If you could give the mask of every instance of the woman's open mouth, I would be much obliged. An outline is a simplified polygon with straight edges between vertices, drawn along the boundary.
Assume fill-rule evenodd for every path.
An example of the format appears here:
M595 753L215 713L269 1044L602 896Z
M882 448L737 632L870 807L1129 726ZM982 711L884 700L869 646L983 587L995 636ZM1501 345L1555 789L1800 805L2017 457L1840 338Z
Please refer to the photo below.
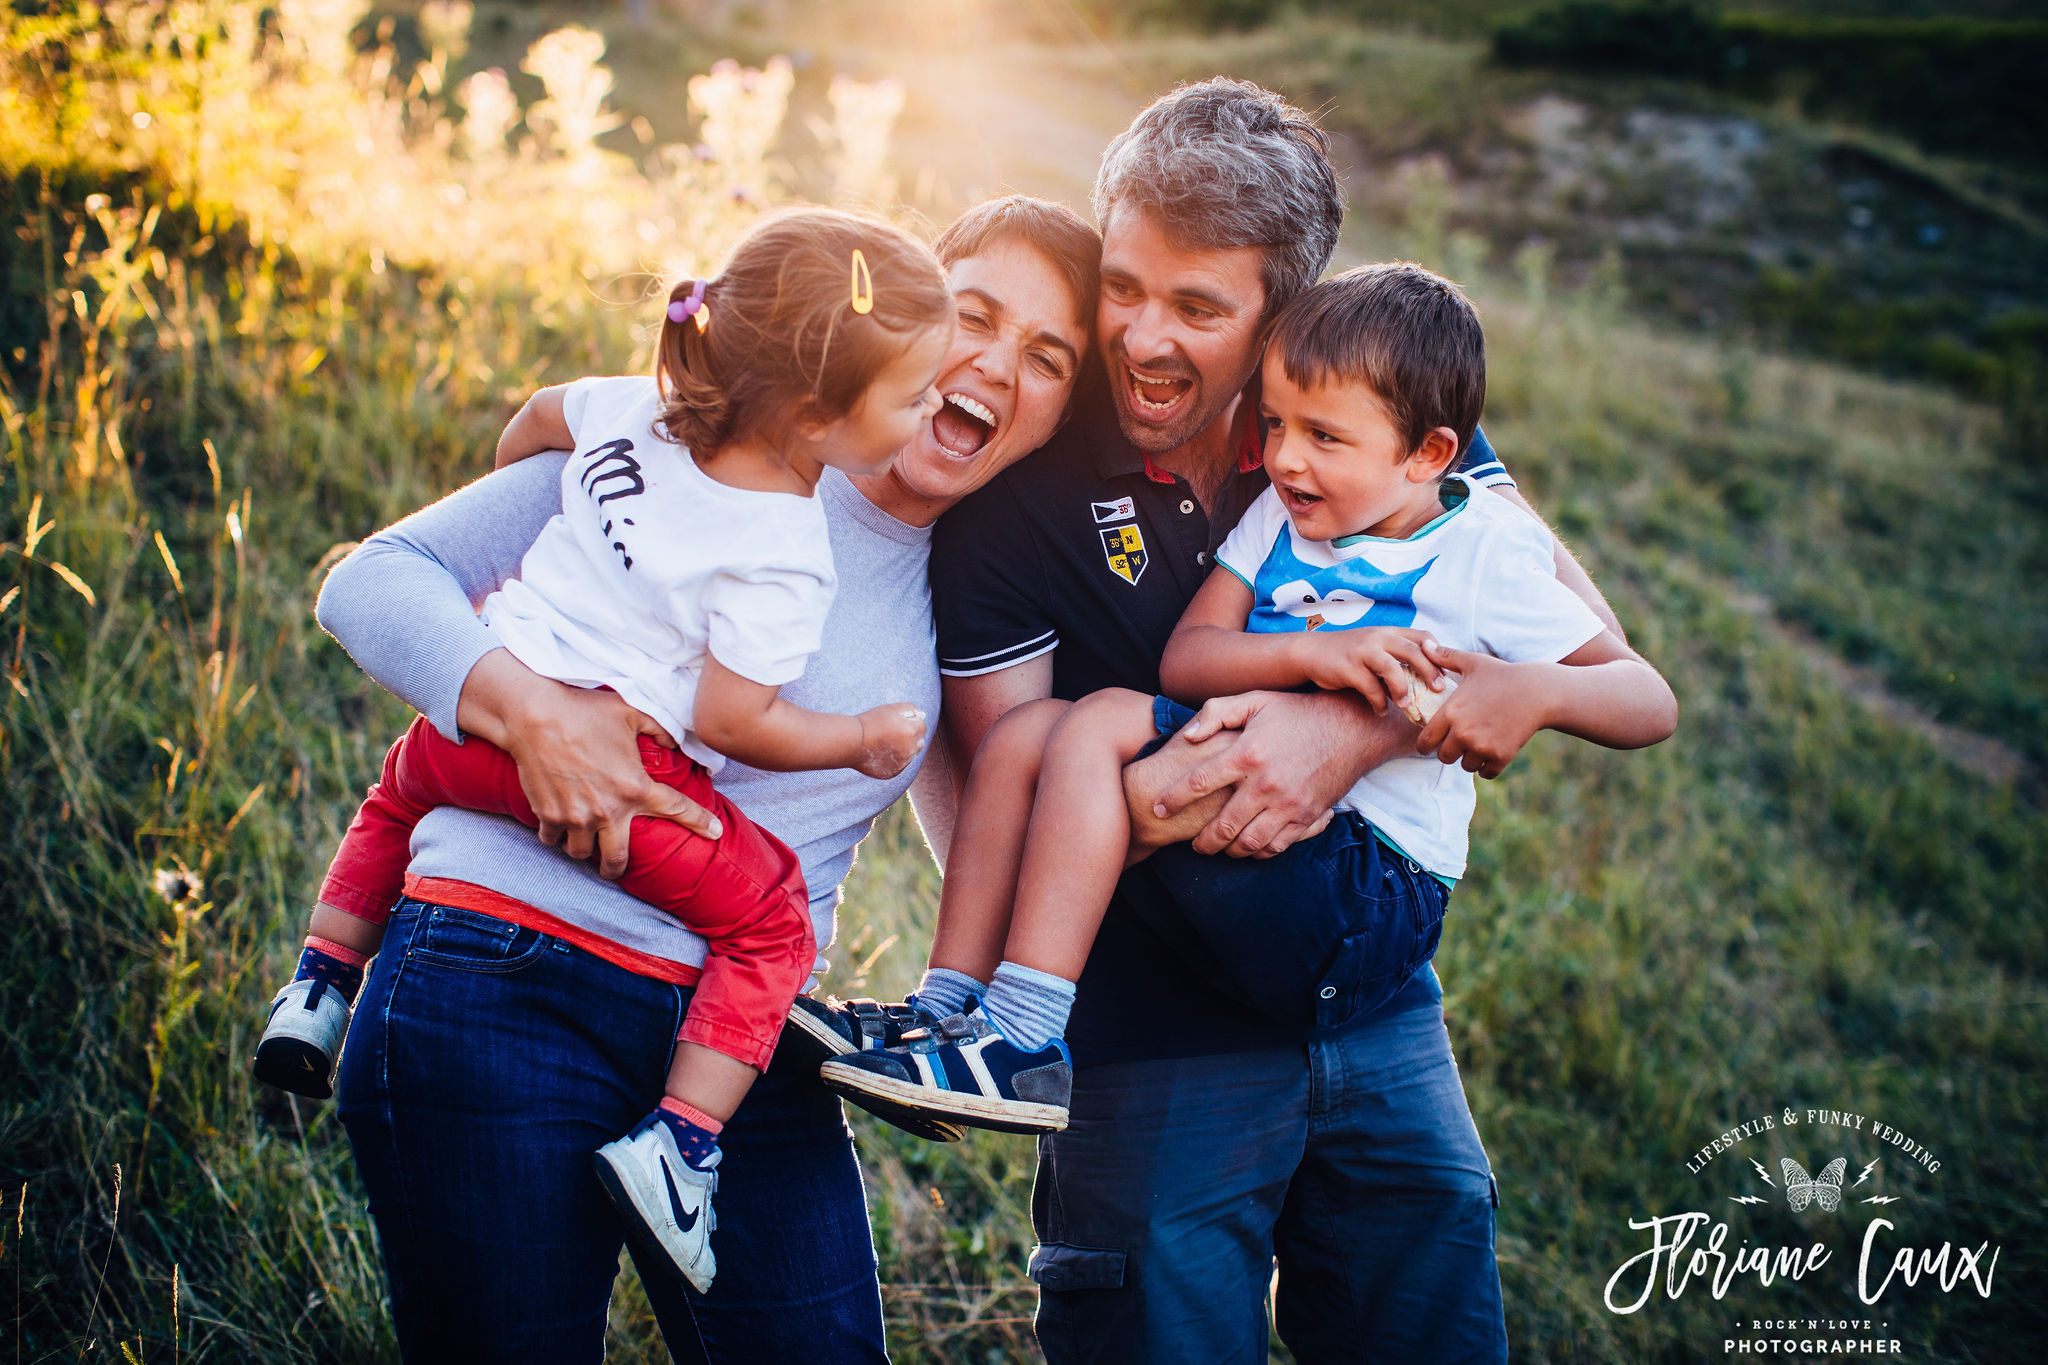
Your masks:
M1193 382L1191 378L1172 376L1157 378L1142 374L1127 364L1123 367L1126 378L1131 412L1142 420L1150 422L1162 422L1172 417L1193 389Z
M934 439L941 448L953 456L965 458L979 453L994 435L998 421L990 409L975 399L959 393L948 393L931 420Z

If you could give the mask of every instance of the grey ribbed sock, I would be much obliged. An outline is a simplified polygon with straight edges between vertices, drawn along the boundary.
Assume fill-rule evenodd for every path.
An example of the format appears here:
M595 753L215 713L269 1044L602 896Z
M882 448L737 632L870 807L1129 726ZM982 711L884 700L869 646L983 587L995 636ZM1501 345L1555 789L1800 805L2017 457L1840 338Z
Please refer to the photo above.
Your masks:
M938 1016L943 1017L962 1012L970 996L979 997L987 994L987 984L965 973L945 968L927 968L915 992L918 1002Z
M1026 1052L1036 1052L1064 1034L1077 989L1074 982L1006 960L998 966L983 1004L983 1013L1005 1038Z

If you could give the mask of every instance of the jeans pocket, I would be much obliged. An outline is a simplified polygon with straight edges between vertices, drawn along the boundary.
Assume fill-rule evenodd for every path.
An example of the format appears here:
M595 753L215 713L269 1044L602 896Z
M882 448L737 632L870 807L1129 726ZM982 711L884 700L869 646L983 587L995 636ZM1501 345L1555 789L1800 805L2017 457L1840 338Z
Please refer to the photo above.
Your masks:
M1027 1275L1044 1290L1050 1292L1121 1288L1125 1280L1128 1253L1122 1250L1084 1247L1055 1243L1043 1243L1032 1250Z
M1358 880L1350 898L1352 932L1341 941L1318 988L1314 1005L1316 1027L1333 1028L1379 1008L1394 996L1434 955L1440 943L1447 893L1428 873L1385 849Z
M425 922L415 931L408 955L421 961L475 973L503 973L517 971L535 959L543 951L548 937L537 931L490 915L448 906L431 906L424 911Z

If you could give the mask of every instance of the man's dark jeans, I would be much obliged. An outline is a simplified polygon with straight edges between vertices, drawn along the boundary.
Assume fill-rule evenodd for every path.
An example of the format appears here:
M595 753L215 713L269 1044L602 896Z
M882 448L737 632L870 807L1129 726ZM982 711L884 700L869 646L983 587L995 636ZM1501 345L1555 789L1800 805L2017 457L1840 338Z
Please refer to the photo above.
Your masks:
M1507 1358L1494 1245L1497 1192L1451 1056L1436 973L1424 966L1387 1004L1334 1037L1265 1051L1093 1066L1076 1072L1069 1128L1042 1140L1033 1211L1039 1238L1030 1271L1043 1289L1036 1330L1050 1365L1264 1361L1268 1334L1264 1304L1278 1258L1277 1327L1300 1362L1497 1362Z
M607 1306L622 1244L621 1222L592 1173L592 1154L657 1104L688 990L636 975L555 938L473 911L401 901L359 1002L340 1073L340 1108L368 1194L386 1266L399 1341L406 1361L565 1364L602 1359ZM799 1067L775 1063L726 1126L716 1202L718 1277L709 1295L696 1295L669 1265L639 1267L669 1349L680 1362L884 1361L881 1306L860 1176L839 1102Z

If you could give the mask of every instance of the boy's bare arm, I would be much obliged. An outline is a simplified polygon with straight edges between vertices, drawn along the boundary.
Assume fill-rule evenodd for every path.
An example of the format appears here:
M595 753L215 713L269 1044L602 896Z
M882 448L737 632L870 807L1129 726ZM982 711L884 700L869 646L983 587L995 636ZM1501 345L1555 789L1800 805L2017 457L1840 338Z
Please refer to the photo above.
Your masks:
M1619 750L1645 747L1665 740L1677 726L1677 702L1666 681L1611 631L1604 631L1560 663L1508 663L1490 656L1435 646L1429 651L1440 666L1459 675L1459 685L1417 738L1416 749L1491 779L1501 772L1538 729L1553 729Z
M913 759L923 741L926 728L924 715L909 703L886 704L855 716L813 712L782 699L777 688L756 683L726 669L708 654L696 694L692 729L700 741L726 757L767 771L810 771L848 767L880 780L896 776Z
M532 395L508 424L497 445L493 467L501 469L516 462L548 451L573 449L574 438L566 423L564 400L567 384L543 388Z

